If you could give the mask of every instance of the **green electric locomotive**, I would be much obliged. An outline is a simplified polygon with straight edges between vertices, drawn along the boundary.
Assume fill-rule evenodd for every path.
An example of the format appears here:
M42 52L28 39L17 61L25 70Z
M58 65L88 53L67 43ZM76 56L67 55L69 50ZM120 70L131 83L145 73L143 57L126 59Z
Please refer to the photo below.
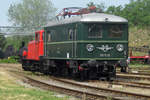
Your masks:
M128 21L125 19L118 16L111 15L102 13L88 13L90 14L85 14L83 15L65 19L60 21L55 22L51 22L44 28L45 32L44 42L45 46L45 55L47 59L51 60L49 65L57 66L56 70L55 68L55 73L66 74L76 76L78 76L85 79L86 78L91 78L96 77L101 78L105 78L109 79L115 77L116 73L116 66L119 65L122 67L122 71L125 71L127 65L126 60L128 56Z
M116 67L119 66L121 67L121 70L125 72L127 67L128 49L128 21L121 17L113 15L102 13L98 13L92 12L94 13L85 13L87 14L76 13L78 16L71 17L71 13L65 13L62 20L53 21L49 22L47 26L44 27L44 30L35 33L35 41L31 41L28 46L28 50L23 52L23 69L27 70L38 71L48 74L64 76L68 76L83 79L91 79L95 78L112 80L111 79L115 78L116 74ZM64 18L68 15L69 18Z

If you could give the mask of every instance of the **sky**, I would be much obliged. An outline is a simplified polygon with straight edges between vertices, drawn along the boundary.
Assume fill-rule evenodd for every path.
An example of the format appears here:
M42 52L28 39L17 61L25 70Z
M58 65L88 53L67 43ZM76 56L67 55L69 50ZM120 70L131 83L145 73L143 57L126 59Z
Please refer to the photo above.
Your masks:
M64 8L67 7L86 7L86 4L90 2L94 2L96 4L104 3L106 7L107 6L114 5L118 6L119 5L123 5L129 3L130 0L51 0L54 5L54 7L58 9L58 11L59 11ZM11 24L8 20L8 16L7 18L8 13L8 9L10 5L11 4L20 2L22 0L1 0L0 3L0 26L10 26Z

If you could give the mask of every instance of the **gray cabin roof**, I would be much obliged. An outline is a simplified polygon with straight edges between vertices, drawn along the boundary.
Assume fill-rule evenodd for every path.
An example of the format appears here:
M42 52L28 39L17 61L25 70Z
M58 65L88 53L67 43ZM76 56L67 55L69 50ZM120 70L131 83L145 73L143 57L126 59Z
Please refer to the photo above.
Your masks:
M47 24L46 27L59 25L64 24L72 23L77 22L102 22L117 23L127 23L128 21L124 18L122 17L109 14L99 13L88 13L90 14L85 14L77 16L76 16L69 18L64 19L56 21L52 21Z

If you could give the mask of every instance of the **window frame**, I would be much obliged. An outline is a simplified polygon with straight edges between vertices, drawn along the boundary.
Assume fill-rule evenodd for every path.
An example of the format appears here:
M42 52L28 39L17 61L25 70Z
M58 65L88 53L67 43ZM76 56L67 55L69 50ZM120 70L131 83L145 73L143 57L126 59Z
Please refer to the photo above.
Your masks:
M35 36L35 41L39 41L40 40L40 36L39 33L36 33Z
M69 40L73 40L73 35L75 31L75 29L71 28L68 29L68 34L69 38L68 36Z
M124 33L124 28L123 27L124 25L123 24L111 24L111 25L110 24L108 29L108 38L122 38ZM115 26L116 27L119 26L119 27L122 27L120 28L120 33L119 36L115 36L118 35L118 34L115 35L114 33L111 32L111 28ZM116 33L117 33L117 32ZM118 33L119 33L119 32Z
M88 34L87 34L89 39L98 39L103 38L104 28L103 29L104 25L103 24L97 23L88 23L87 26ZM89 27L93 25L91 24L96 25L96 27L97 29L100 25L100 29L98 33L98 30L96 33L96 31L92 33L93 32L89 32ZM94 35L91 35L92 34Z

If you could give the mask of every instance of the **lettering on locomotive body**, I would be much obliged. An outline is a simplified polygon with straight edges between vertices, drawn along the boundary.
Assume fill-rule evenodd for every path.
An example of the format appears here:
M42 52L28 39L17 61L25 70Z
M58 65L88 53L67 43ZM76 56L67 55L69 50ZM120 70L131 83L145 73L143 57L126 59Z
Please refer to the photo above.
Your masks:
M100 54L100 57L110 57L112 55L110 54Z
M112 47L107 46L109 45L103 45L100 47L95 47L98 49L104 51L102 52L106 52L114 48Z

